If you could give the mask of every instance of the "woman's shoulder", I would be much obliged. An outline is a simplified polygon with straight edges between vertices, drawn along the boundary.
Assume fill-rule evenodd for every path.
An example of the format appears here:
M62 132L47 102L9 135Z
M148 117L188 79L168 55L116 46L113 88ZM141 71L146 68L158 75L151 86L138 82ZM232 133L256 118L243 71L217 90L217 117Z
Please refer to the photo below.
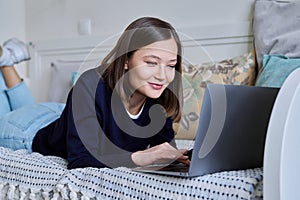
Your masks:
M89 69L83 72L80 76L78 80L78 81L82 80L80 81L98 82L101 77L100 73L97 71L99 71L98 68L91 68L93 69Z
M82 96L84 96L88 94L94 96L100 96L97 94L109 94L111 93L107 83L106 82L102 77L100 74L98 69L96 68L92 68L94 69L89 69L82 73L76 82L73 88L73 94L74 92L74 91L78 91L77 93Z
M98 67L90 69L89 69L83 72L78 79L76 83L78 82L85 85L91 86L95 86L99 87L99 86L103 87L107 87L108 84L106 82L101 75L98 69Z

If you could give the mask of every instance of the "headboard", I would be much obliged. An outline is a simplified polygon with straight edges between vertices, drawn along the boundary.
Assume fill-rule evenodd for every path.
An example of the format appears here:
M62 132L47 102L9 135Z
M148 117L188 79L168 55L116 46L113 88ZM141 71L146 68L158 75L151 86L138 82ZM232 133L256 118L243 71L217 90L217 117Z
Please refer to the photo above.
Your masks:
M28 83L37 101L42 102L49 101L48 93L50 88L54 88L50 86L52 70L52 63L60 60L64 62L78 62L83 63L77 71L82 71L92 67L96 66L114 45L120 34L108 36L84 36L76 38L72 38L40 41L30 41L31 60L29 63L30 67L29 68ZM193 64L200 64L204 62L215 61L236 57L248 52L252 49L253 41L252 31L250 22L241 22L237 23L199 26L182 28L176 28L179 34L183 45L183 60ZM90 66L83 66L88 64Z

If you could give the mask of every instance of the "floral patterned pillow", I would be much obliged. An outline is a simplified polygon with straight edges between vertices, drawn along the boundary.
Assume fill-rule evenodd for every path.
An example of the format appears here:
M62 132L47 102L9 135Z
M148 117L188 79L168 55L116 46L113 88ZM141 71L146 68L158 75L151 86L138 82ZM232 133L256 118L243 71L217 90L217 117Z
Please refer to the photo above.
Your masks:
M249 52L249 53L230 59L224 60L219 62L215 62L205 63L198 65L187 64L183 64L183 90L184 102L181 119L178 123L174 123L174 129L176 133L176 139L194 139L197 130L200 112L202 104L203 97L206 86L209 83L225 84L246 85L254 85L256 76L256 69L254 57L254 52Z

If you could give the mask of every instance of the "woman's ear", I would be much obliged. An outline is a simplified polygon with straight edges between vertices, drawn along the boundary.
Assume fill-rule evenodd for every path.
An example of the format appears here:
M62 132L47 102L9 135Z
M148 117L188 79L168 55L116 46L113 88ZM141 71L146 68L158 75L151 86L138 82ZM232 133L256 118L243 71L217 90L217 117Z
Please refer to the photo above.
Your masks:
M126 60L124 68L126 70L130 69L128 67L128 60Z

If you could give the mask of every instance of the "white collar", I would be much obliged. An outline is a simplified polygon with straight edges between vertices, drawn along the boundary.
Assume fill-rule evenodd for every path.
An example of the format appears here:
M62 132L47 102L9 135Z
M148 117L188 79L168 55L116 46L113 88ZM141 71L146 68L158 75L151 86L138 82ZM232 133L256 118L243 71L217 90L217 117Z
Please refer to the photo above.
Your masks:
M127 115L128 114L131 119L137 119L141 114L143 110L145 103L146 102L144 102L139 112L140 113L138 113L135 115L131 114L126 108Z

